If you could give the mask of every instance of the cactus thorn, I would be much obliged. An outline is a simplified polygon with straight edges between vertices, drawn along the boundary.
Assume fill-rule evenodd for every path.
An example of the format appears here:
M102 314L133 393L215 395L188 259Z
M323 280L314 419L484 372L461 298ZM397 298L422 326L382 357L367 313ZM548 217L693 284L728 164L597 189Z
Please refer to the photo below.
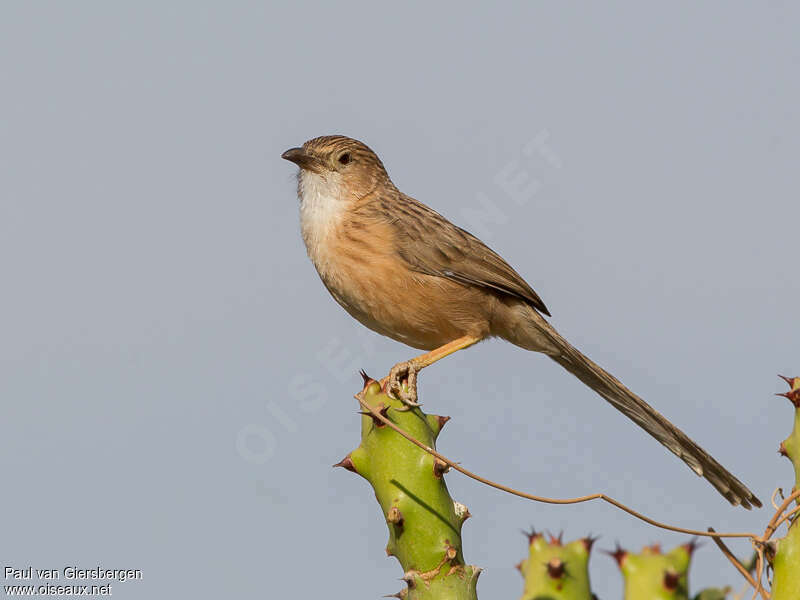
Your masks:
M446 547L445 556L446 560L451 562L457 558L458 552L456 548L447 543Z
M462 523L472 516L468 508L463 504L454 500L454 508L456 515L461 521Z
M523 567L523 562L525 561L521 561L515 565L515 568L521 573L522 573Z
M691 557L694 553L697 548L702 547L702 545L696 537L693 538L683 546Z
M795 407L800 408L800 388L796 388L788 392L782 393L776 393L775 395L787 398Z
M448 472L450 468L449 465L440 459L436 458L434 461L433 470L434 476L437 478L441 478L444 474Z
M530 532L524 530L520 530L522 534L528 538L528 544L530 545L533 541L539 537L542 537L542 533L537 533L535 529L532 526Z
M404 517L398 507L392 506L389 511L386 518L387 522L391 523L398 527L402 527L404 522Z
M557 537L552 534L553 533L548 532L549 537L550 539L550 543L551 545L562 546L563 544L563 531L564 530L560 531Z
M359 372L363 380L363 389L366 389L374 380L369 376L367 374L363 368Z
M409 589L413 589L417 586L414 580L414 571L405 572L401 580L405 582Z
M587 552L591 552L593 545L599 538L599 536L594 537L590 534L581 540Z
M778 376L786 382L790 387L794 387L794 380L797 378L792 378L784 376L779 374Z
M778 451L778 455L779 453L780 455L788 458L788 452L785 445L785 441L781 441Z
M402 592L398 592L394 594L388 594L381 597L388 598L397 598L401 600L406 596Z
M792 391L788 395L789 400L796 406L794 407L800 408L800 387L794 387Z
M660 543L655 543L651 545L643 547L643 554L648 552L653 554L658 555L662 554L662 548Z
M366 411L356 411L360 414L364 416L368 416L372 418L374 426L378 428L386 426L384 425L386 424L379 419L370 412ZM388 412L391 407L382 403L380 403L377 408L378 413L385 418L388 419Z
M352 461L350 454L349 454L338 463L331 466L334 467L341 467L352 472L357 473L357 471Z
M441 430L444 426L451 418L450 416L443 416L439 415L437 417L439 424L439 429Z
M680 578L678 572L673 569L667 569L664 573L663 584L666 589L670 591L676 590L679 584Z
M610 551L604 550L603 552L608 555L612 557L617 563L620 568L624 560L628 553L628 552L621 547L617 541L615 551Z
M566 563L557 557L553 557L546 565L548 574L552 579L559 579L563 578L566 572Z

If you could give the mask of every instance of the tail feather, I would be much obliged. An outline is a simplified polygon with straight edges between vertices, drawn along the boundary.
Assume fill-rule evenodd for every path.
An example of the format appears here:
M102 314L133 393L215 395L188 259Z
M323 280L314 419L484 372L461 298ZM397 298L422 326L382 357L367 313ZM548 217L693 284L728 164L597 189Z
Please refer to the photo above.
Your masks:
M746 486L685 434L613 376L580 352L565 339L540 316L536 315L535 324L539 332L543 332L556 351L547 353L551 358L613 405L686 463L698 475L704 477L733 505L740 504L749 510L752 504L760 508L763 504Z

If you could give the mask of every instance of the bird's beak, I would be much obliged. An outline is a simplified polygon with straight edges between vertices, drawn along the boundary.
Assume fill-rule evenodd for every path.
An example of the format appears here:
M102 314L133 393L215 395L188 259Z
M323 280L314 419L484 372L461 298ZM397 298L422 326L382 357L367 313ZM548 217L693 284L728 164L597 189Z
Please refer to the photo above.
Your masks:
M302 169L313 171L318 173L322 171L322 164L320 160L314 156L305 152L302 148L292 148L282 153L281 158L295 163Z

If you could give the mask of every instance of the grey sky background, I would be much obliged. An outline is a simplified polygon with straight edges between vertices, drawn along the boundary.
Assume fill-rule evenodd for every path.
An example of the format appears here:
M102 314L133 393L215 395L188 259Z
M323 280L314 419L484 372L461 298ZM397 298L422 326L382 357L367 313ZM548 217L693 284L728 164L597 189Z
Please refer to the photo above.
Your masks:
M114 585L114 598L315 597L373 598L400 590L401 567L383 554L387 533L370 487L356 475L330 467L358 444L358 367L377 377L416 351L363 330L328 296L307 258L299 235L293 166L279 158L282 151L320 134L342 133L361 139L379 152L397 186L477 234L509 260L543 297L561 333L658 408L752 487L767 505L775 486L792 487L790 464L775 454L792 416L776 373L799 374L797 191L800 126L800 7L792 2L430 4L353 4L5 2L0 9L0 274L0 399L0 468L3 490L2 565L140 568L145 579ZM603 491L659 520L702 529L761 531L773 510L737 510L639 429L548 359L491 340L423 372L420 391L427 410L453 417L440 438L440 450L483 475L537 494L563 497ZM527 552L521 528L564 530L566 539L600 533L597 549L683 544L688 537L656 530L604 504L552 507L510 497L451 473L447 486L473 515L464 528L464 557L485 569L478 586L481 598L518 598L523 584L514 566ZM696 553L691 589L742 582L710 542ZM611 558L596 552L591 563L594 590L604 599L621 597L621 578ZM551 154L524 151L544 139ZM502 182L527 176L516 188ZM732 543L743 556L750 545Z

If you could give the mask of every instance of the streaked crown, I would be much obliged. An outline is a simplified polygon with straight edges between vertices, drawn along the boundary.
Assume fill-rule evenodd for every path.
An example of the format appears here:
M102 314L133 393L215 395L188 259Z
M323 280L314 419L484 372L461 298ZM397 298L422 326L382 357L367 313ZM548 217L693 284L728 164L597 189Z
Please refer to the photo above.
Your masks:
M386 175L386 170L381 160L367 145L358 140L341 135L332 135L313 138L302 145L303 150L326 163L338 167L352 165L357 165L362 169L374 169Z

